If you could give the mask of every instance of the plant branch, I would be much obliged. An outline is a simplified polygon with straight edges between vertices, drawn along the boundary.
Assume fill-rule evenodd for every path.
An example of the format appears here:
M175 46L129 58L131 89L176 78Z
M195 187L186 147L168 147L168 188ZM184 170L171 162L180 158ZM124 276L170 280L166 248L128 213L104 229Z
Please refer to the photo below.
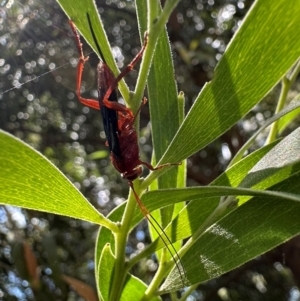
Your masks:
M300 60L298 60L295 67L291 73L290 75L291 76L287 75L282 79L281 85L282 85L281 91L276 109L275 114L279 113L283 108L286 102L288 93L292 85L296 79L300 71ZM278 132L278 126L279 120L276 120L271 127L269 134L269 135L266 141L266 145L271 143L276 139Z
M112 284L110 292L110 301L119 300L122 292L123 286L127 273L128 269L126 269L125 258L125 251L127 240L128 234L130 229L130 225L136 204L136 201L132 189L130 191L126 207L124 212L119 230L120 230L115 236L115 255L116 259L115 264L114 275Z
M156 46L159 37L161 33L164 29L167 22L173 10L179 1L180 0L168 0L165 5L159 16L157 16L159 9L157 1L150 0L146 3L148 3L148 29L147 27L148 35L148 43L142 60L139 74L137 80L137 82L132 101L133 110L136 111L140 103L143 96L147 80Z

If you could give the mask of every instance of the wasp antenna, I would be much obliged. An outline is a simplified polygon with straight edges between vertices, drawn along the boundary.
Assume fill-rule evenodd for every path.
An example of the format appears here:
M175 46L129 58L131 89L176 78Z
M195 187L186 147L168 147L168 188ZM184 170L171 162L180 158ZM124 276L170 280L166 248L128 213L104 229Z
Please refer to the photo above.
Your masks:
M172 243L170 239L166 234L164 230L161 226L150 213L144 205L139 197L136 192L131 181L129 181L129 185L131 188L134 194L138 204L141 210L145 217L149 222L162 240L165 246L172 257L173 260L180 275L180 277L182 281L183 286L185 286L185 279L187 278L186 275L182 261L180 257ZM156 227L158 227L161 232L158 231ZM172 249L175 255L175 257L173 254L171 250ZM169 246L170 244L171 248Z
M92 26L91 19L89 13L86 13L88 22L89 23L89 27L95 44L97 48L98 52L100 55L102 61L106 64L106 62L104 58L103 54L97 41L95 33Z
M146 216L147 219L155 230L162 240L165 246L172 257L173 260L180 275L180 276L183 286L185 286L185 279L187 278L186 275L182 261L179 255L176 250L171 241L164 231L162 227L160 225L150 213L149 215L152 219L154 222L154 223L147 217L149 216ZM161 233L159 233L159 232L154 225L154 224L155 223L161 231ZM171 251L172 248L173 251L175 255L175 257L172 252ZM170 247L169 246L170 244L171 248L170 250ZM169 244L169 245L168 246L167 241Z

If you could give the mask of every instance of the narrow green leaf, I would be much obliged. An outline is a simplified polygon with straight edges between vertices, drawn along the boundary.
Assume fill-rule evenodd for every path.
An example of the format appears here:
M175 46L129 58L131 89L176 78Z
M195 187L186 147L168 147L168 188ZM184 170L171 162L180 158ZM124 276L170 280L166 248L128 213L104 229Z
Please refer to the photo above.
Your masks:
M138 278L132 275L128 275L125 281L125 284L124 289L121 296L120 301L139 300L144 300L143 298L147 289L147 285L144 283ZM162 300L159 296L155 296L150 299L149 298L146 300L157 301L162 301Z
M171 51L166 29L161 34L158 40L153 58L152 64L148 78L147 86L148 90L151 119L153 145L154 151L154 156L157 160L163 155L173 138L180 124L179 117L178 93L174 75L174 69L172 60ZM159 178L159 188L165 188L176 187L177 181L177 169L174 168ZM146 4L142 1L137 1L137 8L139 23L142 32L146 31ZM174 164L178 162L170 162Z
M112 254L110 242L105 244L101 247L102 243L105 239L109 240L113 239L112 232L105 228L101 228L101 232L99 232L97 243L97 250L102 250L100 254L96 251L100 256L98 261L96 274L97 284L98 290L103 300L109 300L110 280L112 276L114 264L114 255ZM133 295L135 300L141 300L145 293L147 288L147 285L137 278L129 274L128 274L126 278L124 287L121 296L120 300L123 301L131 300ZM122 214L125 206L121 206L117 208L112 212L109 217L113 220L117 220ZM161 301L161 297L155 297L150 300L157 301ZM106 235L109 233L111 235Z
M178 162L188 157L215 139L227 130L240 119L257 103L265 96L268 92L286 73L300 56L300 40L298 36L300 20L300 5L295 5L294 1L282 0L275 1L269 0L258 0L249 12L242 25L229 45L227 50L220 61L215 71L214 79L204 87L168 149L161 162Z
M300 127L286 137L271 150L250 170L248 174L239 185L241 187L255 187L260 189L269 187L287 178L296 172L300 171Z
M109 298L111 283L113 275L114 266L115 260L114 255L113 255L109 244L106 244L102 251L99 263L99 265L97 268L98 272L97 283L98 290L102 300L105 301L109 301Z
M197 200L201 203L202 198L207 197L212 198L214 197L246 195L251 196L261 196L270 197L275 195L275 193L271 191L267 190L261 190L246 188L237 188L222 186L208 186L206 187L191 187L184 189L164 189L157 191L150 191L149 193L145 194L143 199L144 203L148 205L149 211L166 206L172 202L173 203L189 201L193 200ZM288 193L282 192L276 192L276 195L289 200L293 200L298 202L300 200L300 196L289 195ZM139 216L139 213L135 212L135 216ZM152 201L152 204L149 202Z
M288 178L300 170L300 141L299 143L300 128L298 128L280 142L272 149L252 168L239 185L239 187L251 187L257 189L266 189ZM241 197L240 200L239 205L247 201L250 197Z
M174 75L175 72L172 60L170 44L165 28L158 40L155 50L147 84L149 99L152 132L153 150L154 148L152 163L161 157L172 140L180 124L179 118L181 111L179 112L180 107L178 103L178 93ZM159 211L152 213L152 217L160 224L165 227L182 208L184 204L177 204L176 207L170 206ZM158 180L158 188L168 188L177 187L178 172L178 168L173 168L161 176ZM138 16L140 31L145 32L147 28L147 6L145 1L136 1ZM151 236L154 240L158 235L157 230L154 230L150 225ZM180 170L182 179L185 172L183 168ZM161 11L157 11L158 15Z
M109 151L107 150L103 150L99 151L96 151L90 154L88 157L90 160L94 160L106 158L109 156Z
M256 132L252 136L240 149L232 160L230 164L230 166L235 163L241 159L245 152L253 143L259 134L263 131L274 122L278 120L281 121L283 117L284 118L286 117L291 118L291 116L295 116L295 114L298 114L300 105L300 95L297 95L290 104L278 113L266 121L264 125ZM284 124L288 124L285 121Z
M94 1L92 0L79 1L67 0L56 0L60 5L66 14L75 24L80 33L97 54L101 58L101 54L99 53L89 27L87 16L87 12L91 19L91 23L97 39L98 44L101 45L101 51L104 57L105 61L108 65L116 77L119 73L119 71L114 58L112 54L110 45L107 38L105 31ZM119 84L119 88L122 95L126 101L129 99L129 90L123 79Z
M0 204L14 205L25 208L57 214L80 219L106 226L111 223L88 202L83 196L63 174L48 160L32 148L13 136L0 130Z
M292 111L284 116L279 120L278 126L278 130L279 134L283 134L282 133L295 119L299 117L300 113L300 108L299 108ZM297 98L300 99L300 95L298 95Z

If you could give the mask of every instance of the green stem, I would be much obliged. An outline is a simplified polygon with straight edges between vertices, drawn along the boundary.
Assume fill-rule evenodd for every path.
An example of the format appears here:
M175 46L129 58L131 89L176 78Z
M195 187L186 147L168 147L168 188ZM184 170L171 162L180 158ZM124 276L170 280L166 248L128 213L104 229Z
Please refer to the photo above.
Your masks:
M276 110L275 113L276 114L282 110L286 102L288 92L290 88L289 81L285 76L282 80L282 87L278 103L277 104ZM280 121L276 120L272 125L267 139L265 145L272 143L276 139L278 131L278 122Z
M295 67L291 73L289 77L288 75L288 77L292 85L294 83L300 71L300 59L299 59L296 64Z
M125 251L127 240L128 234L130 229L130 225L136 204L136 201L132 190L130 190L128 201L124 212L119 231L115 236L115 258L116 256L114 271L114 275L112 284L110 292L110 300L112 301L119 300L123 289L123 285L127 274L125 259Z
M158 32L159 35L162 30L163 30L171 14L177 5L179 1L180 0L167 0L158 19L154 25L153 26L153 30ZM150 2L155 2L151 0L150 0Z
M145 301L152 300L152 299L155 294L157 290L157 289L162 282L165 277L166 273L166 264L163 260L164 264L159 264L159 266L157 272L156 272L154 277L151 282L146 291L143 298L142 297L142 301Z
M150 32L150 30L152 27L152 25L157 18L157 17L159 13L159 3L158 1L148 0L147 3L149 15L148 13L147 25L147 29L148 28Z
M101 222L101 224L100 225L110 230L114 233L118 233L119 231L119 227L115 224L117 223L115 223L110 220L106 218L104 218L105 222Z
M198 286L198 284L192 286L190 286L186 292L185 290L185 292L178 301L185 301L190 295Z
M136 111L142 99L147 80L148 75L158 38L166 23L173 9L179 0L168 0L157 22L153 26L153 23L156 18L159 9L157 1L149 0L148 3L148 43L143 56L135 90L135 91L131 100L130 105L133 111ZM130 225L136 204L136 200L132 191L130 191L128 202L121 222L120 231L115 236L116 242L115 253L116 259L115 263L114 276L110 292L110 300L119 300L121 295L125 278L129 268L125 263L125 250L128 233L130 229ZM146 300L150 300L150 295L151 297L162 281L166 273L165 265L160 265L159 269L154 278L145 295ZM140 186L134 189L139 196L143 187Z
M288 93L292 85L296 79L300 71L300 60L299 59L295 66L289 77L288 75L283 78L281 83L282 87L275 113L276 114L280 112L283 108L286 102ZM273 142L277 137L279 120L276 120L271 127L268 137L265 144L269 144Z
M159 9L157 1L153 0L148 0L148 30L148 43L142 60L139 74L137 80L136 86L132 100L132 107L133 111L136 111L141 102L144 92L146 84L149 71L151 66L152 60L155 50L158 39L161 33L164 29L167 22L173 10L179 1L180 0L168 0L165 5L158 18L157 16ZM156 18L158 20L155 22Z
M170 295L171 301L178 301L177 294L177 292L170 292Z

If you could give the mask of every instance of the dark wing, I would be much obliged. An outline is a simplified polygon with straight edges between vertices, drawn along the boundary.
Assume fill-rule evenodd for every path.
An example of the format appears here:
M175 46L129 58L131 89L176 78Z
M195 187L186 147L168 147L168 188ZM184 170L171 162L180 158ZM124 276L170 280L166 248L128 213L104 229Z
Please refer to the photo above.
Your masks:
M107 90L103 88L99 88L98 92L99 96L100 111L102 116L105 134L107 139L107 142L111 153L112 152L113 153L115 157L120 158L121 156L121 152L119 143L118 130L118 112L115 110L106 107L103 103L103 98ZM108 100L111 101L117 101L117 93L115 89L111 94Z

